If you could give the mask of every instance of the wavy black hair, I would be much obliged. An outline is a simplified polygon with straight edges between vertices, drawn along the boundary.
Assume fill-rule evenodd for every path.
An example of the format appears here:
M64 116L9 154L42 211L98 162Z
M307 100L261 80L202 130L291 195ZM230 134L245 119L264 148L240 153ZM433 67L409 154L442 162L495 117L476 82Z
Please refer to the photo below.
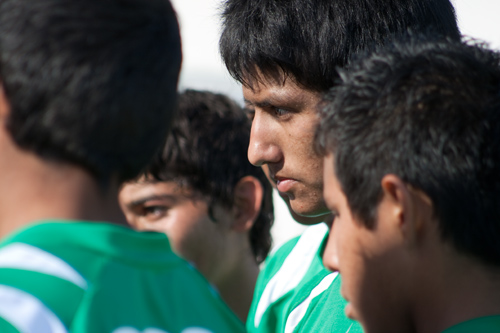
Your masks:
M353 55L367 48L383 44L394 35L404 34L408 31L421 32L430 30L436 35L446 36L459 40L460 36L453 7L449 0L227 0L223 5L222 19L223 29L219 44L222 58L230 74L237 80L245 85L252 86L252 80L259 80L261 74L268 79L282 80L284 75L290 77L305 88L315 91L325 91L333 85L337 76L337 68L345 66Z
M179 186L193 190L200 194L209 201L209 208L218 203L229 208L234 205L234 188L240 179L249 175L256 177L265 189L260 212L249 233L250 242L254 256L258 263L264 260L270 250L271 242L270 229L274 221L272 195L272 188L261 168L253 166L248 160L247 155L250 133L250 122L240 106L225 95L203 91L187 90L179 94L178 101L178 113L173 123L171 131L162 150L144 172L145 177L152 177L156 180L176 182ZM211 218L216 222L212 214Z

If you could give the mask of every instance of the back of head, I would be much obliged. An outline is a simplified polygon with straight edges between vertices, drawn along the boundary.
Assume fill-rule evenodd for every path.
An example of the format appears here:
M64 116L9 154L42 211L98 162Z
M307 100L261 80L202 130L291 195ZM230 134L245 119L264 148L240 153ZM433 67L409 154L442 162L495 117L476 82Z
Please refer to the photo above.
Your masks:
M219 204L230 209L234 204L234 189L239 180L248 175L256 177L261 183L264 188L264 195L261 210L258 217L250 231L249 235L253 253L259 263L266 257L271 245L270 229L273 221L272 189L262 170L250 164L246 155L250 133L250 123L242 109L233 101L224 95L192 90L187 90L178 96L178 114L173 123L172 128L162 152L157 155L150 166L145 170L145 176L151 176L161 181L175 181L178 185L191 189L200 193L209 201L210 205Z
M484 263L500 266L500 248L498 240L500 229L500 54L479 45L415 40L411 43L397 44L388 49L377 52L341 73L343 83L331 91L328 105L322 113L322 122L318 138L324 149L334 152L336 173L353 213L370 227L375 220L376 209L382 194L380 183L385 174L394 174L411 186L422 191L431 199L434 213L444 240L448 241L460 252L478 259Z
M345 66L351 57L360 51L369 47L383 44L391 35L405 34L408 30L416 32L431 31L435 34L447 36L458 40L460 36L453 7L449 0L250 0L227 0L224 7L223 18L223 30L220 42L220 52L228 70L235 79L248 85L261 74L267 77L281 80L283 74L290 76L307 89L323 92L332 86L337 76L336 68Z
M10 108L7 128L17 145L24 149L32 151L43 158L75 164L85 168L104 183L112 176L122 180L134 177L152 157L164 140L174 104L177 80L181 61L179 32L175 14L168 0L0 0L0 77Z

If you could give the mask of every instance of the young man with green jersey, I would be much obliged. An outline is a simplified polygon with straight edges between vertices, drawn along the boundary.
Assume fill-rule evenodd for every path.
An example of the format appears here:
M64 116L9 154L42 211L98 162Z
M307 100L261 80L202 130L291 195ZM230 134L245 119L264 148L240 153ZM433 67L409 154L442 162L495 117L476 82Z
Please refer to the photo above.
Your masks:
M222 298L241 320L245 321L249 311L259 270L259 265L266 257L271 246L271 236L270 231L273 221L272 189L261 168L249 164L246 154L250 133L250 123L242 109L237 103L226 96L205 91L187 90L178 95L177 112L165 144L138 178L126 183L120 191L120 203L129 223L138 230L153 230L166 233L175 252L190 262L215 286Z
M460 37L453 8L449 0L390 0L378 1L356 0L294 0L286 1L226 0L223 13L223 29L220 41L220 51L225 64L232 76L243 84L243 95L253 118L248 156L251 163L260 166L266 165L277 188L293 212L303 216L328 219L329 212L322 199L323 160L313 149L314 130L317 124L316 108L322 94L332 87L338 77L337 68L344 67L352 56L364 49L384 43L393 36L411 31L432 30L436 35L449 36L457 41ZM247 327L250 332L353 332L361 329L343 316L343 301L339 292L340 283L337 272L331 272L322 265L322 255L328 229L323 223L312 227L299 239L295 239L281 248L267 260L266 266L259 277Z
M109 332L118 333L145 332L244 332L243 326L199 274L185 261L174 254L165 235L158 233L140 233L129 228L118 204L118 191L122 182L135 177L164 142L175 104L176 85L181 61L179 30L173 9L167 0L0 0L0 332Z
M390 332L490 333L500 331L500 208L500 54L479 45L415 39L377 52L350 66L348 71L342 72L342 84L332 90L322 114L317 143L326 157L324 161L324 197L335 218L324 256L326 266L342 273L342 293L349 303L346 309L348 316L360 321L367 333Z

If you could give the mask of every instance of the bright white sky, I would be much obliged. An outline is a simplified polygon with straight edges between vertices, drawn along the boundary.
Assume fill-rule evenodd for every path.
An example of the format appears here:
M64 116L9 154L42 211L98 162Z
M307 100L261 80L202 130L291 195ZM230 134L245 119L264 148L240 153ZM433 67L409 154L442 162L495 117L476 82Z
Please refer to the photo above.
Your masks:
M190 88L208 90L227 94L237 101L242 102L241 88L228 74L220 59L218 51L218 43L220 27L219 12L220 0L171 0L177 12L180 24L183 47L183 61L180 84L180 89ZM500 49L500 0L451 0L455 7L460 28L463 34L489 42L492 48ZM286 206L280 199L276 198L275 203L275 213L277 217L273 231L273 235L276 245L297 234L302 230L302 226L295 223L289 215Z

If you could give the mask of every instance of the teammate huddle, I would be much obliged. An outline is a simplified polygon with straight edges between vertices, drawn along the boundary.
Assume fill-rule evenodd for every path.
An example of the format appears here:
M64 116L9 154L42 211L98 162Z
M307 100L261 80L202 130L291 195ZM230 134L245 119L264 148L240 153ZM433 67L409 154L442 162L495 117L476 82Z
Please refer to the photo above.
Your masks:
M242 84L246 112L225 96L191 90L175 95L181 59L179 31L174 11L167 0L0 0L0 332L172 332L193 333L222 332L500 332L499 241L500 229L500 85L500 54L476 42L462 42L450 0L225 0L220 50L229 73ZM313 226L269 255L272 220L271 183L300 222ZM261 272L257 265L267 256Z

